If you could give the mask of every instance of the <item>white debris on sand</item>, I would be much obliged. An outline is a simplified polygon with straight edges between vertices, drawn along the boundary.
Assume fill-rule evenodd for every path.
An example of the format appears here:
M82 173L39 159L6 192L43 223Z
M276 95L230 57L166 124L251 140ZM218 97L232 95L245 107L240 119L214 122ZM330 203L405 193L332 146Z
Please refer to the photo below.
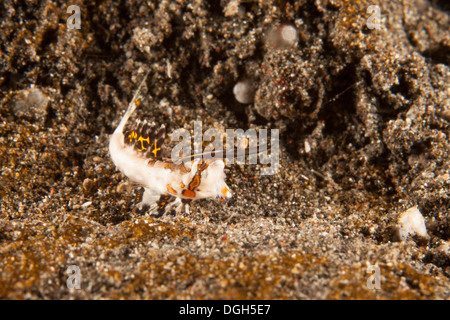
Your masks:
M15 115L20 117L25 115L38 118L43 118L46 112L47 107L49 100L43 93L40 89L36 87L31 87L33 88L21 90L19 95L12 109Z
M425 221L423 216L417 207L413 207L403 212L399 217L397 228L398 236L401 241L405 241L408 237L416 235L425 238L427 237L427 230L425 225Z
M280 28L280 32L282 40L287 44L293 46L298 41L298 37L296 28L294 26L290 25L284 25Z
M255 93L255 89L253 84L252 81L248 80L244 80L235 84L235 85L233 89L233 93L235 97L238 102L244 104L248 104L253 102Z

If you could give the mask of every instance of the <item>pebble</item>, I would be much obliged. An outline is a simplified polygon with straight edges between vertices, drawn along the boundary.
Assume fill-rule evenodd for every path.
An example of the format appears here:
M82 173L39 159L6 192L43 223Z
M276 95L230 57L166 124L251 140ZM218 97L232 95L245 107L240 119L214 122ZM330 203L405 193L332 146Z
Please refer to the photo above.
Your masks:
M397 229L399 237L401 241L405 241L409 237L415 235L422 237L427 237L427 232L425 224L424 218L421 213L417 207L412 207L404 212L399 216Z
M95 185L94 181L92 179L86 178L83 182L83 188L87 193L91 192Z
M437 248L438 250L447 255L450 257L450 242L446 241L442 241L441 245Z
M236 99L239 103L246 104L252 103L254 100L255 93L255 89L253 84L252 81L248 80L244 80L237 83L236 83L233 89L233 93Z
M283 24L280 26L274 27L268 34L266 40L266 44L269 48L278 49L284 49L293 47L297 44L298 40L298 34L297 30L293 25L287 24Z
M15 115L20 117L25 115L29 116L33 116L37 118L43 118L46 112L49 100L42 92L42 91L35 87L29 89L25 89L21 91L19 96L14 104L13 111Z
M280 29L280 34L283 41L287 44L292 46L293 44L294 46L298 39L297 32L297 31L295 27L291 25L283 25Z

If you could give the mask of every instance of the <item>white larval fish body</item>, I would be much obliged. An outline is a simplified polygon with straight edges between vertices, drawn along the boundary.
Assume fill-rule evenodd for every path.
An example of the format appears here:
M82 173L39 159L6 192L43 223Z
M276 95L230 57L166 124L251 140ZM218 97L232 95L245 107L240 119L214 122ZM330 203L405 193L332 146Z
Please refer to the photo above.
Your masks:
M165 126L158 127L145 121L137 121L132 129L125 133L123 131L128 120L138 105L137 97L147 75L139 87L126 112L110 139L109 148L110 156L116 167L134 183L145 188L139 207L148 207L153 211L157 210L157 215L161 215L168 210L173 209L180 211L184 203L205 198L219 198L223 200L231 197L232 193L225 182L224 163L221 159L204 159L198 158L176 164L172 161L161 157L165 131Z

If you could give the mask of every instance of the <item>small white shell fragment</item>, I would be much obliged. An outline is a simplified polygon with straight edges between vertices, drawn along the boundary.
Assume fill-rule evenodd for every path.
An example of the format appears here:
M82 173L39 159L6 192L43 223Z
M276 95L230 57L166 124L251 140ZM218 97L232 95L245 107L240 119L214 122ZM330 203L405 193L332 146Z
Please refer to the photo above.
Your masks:
M400 214L398 221L398 235L401 241L405 241L409 236L417 235L421 237L427 237L427 232L425 224L424 218L420 212L417 207L413 207Z
M294 45L297 41L298 40L297 31L295 27L291 25L283 25L280 29L280 33L283 40L285 42L290 45Z
M311 147L308 141L306 139L304 142L305 152L308 153L311 151Z
M233 93L236 99L239 103L246 104L252 103L254 99L255 91L252 81L248 80L244 80L236 83L233 89Z
M284 49L293 47L297 44L298 40L298 34L297 30L294 25L286 24L281 24L271 29L268 33L265 40L266 44L269 48L276 49Z

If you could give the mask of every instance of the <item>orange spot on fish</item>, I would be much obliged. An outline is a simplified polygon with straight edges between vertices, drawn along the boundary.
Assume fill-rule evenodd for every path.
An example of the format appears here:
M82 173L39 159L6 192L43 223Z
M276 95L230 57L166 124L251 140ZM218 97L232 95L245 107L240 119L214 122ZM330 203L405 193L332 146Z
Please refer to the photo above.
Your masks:
M195 192L190 190L183 190L182 195L186 197L193 198L195 197Z
M161 148L157 148L157 143L155 140L154 145L154 150L151 152L153 153L156 158L157 156L157 152L161 150Z
M176 190L174 190L168 183L167 186L166 186L169 193L176 195L177 194Z
M199 186L200 182L200 177L199 175L195 175L189 185L189 189L192 190L198 186Z
M229 191L230 190L226 187L223 187L221 191L222 194L226 196Z

